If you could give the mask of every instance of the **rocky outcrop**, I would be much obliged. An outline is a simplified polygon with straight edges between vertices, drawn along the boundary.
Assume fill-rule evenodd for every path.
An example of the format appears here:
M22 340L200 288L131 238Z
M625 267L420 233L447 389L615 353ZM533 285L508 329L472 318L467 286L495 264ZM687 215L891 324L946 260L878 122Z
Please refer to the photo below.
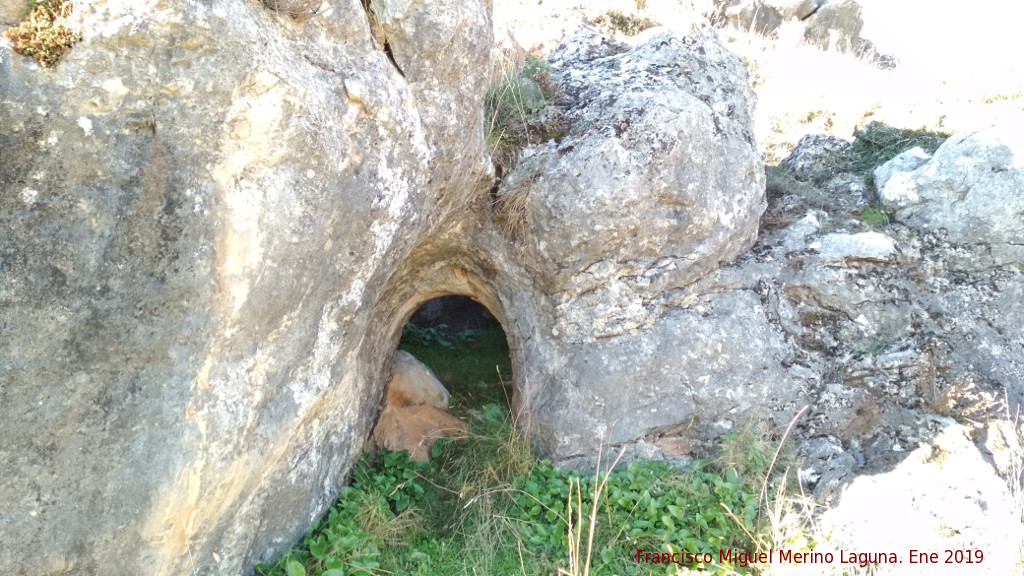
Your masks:
M382 287L419 242L438 230L454 209L489 190L491 168L480 127L489 73L490 26L485 6L470 0L413 5L383 16L394 61L373 36L360 1L334 1L304 23L265 9L260 2L229 1L169 3L79 3L85 36L51 72L0 47L0 363L0 566L14 574L239 574L289 547L332 502L371 427L403 318L375 324Z
M825 50L848 52L876 57L872 43L859 35L864 25L861 6L854 0L717 0L710 16L712 21L719 25L726 25L746 31L751 31L765 35L776 34L785 23L796 22L802 38L806 44Z
M987 418L1001 393L1011 407L1022 400L1024 361L1019 355L1024 296L1019 260L978 257L990 250L1013 250L1016 220L1001 216L1002 232L935 228L960 206L949 196L983 190L998 173L1018 178L1001 148L961 139L958 155L988 149L960 186L938 167L956 143L921 167L920 202L898 209L894 228L874 231L818 212L795 215L793 225L756 237L764 202L764 171L750 131L753 101L742 64L707 29L679 35L653 30L624 45L586 28L551 58L560 96L543 117L557 125L550 141L525 149L517 167L496 183L482 131L484 97L492 71L488 8L472 0L419 4L375 0L369 16L355 0L327 3L308 20L267 11L258 2L214 1L173 5L86 3L81 6L85 35L55 70L42 70L25 57L0 52L0 271L0 502L0 564L19 574L239 574L290 546L330 504L371 429L402 325L422 303L443 295L469 295L503 323L516 372L514 405L547 457L584 466L602 444L633 445L639 453L683 460L712 446L720 434L757 418L783 426L800 413L795 433L831 468L804 472L821 496L858 471L885 469L909 447L935 439L934 414Z
M531 289L507 294L509 301L529 298L527 307L514 303L514 316L506 310L506 329L525 335L517 350L520 403L529 407L530 423L550 456L559 459L594 453L601 443L615 443L696 418L713 430L731 409L743 414L768 389L739 386L743 392L728 400L724 390L779 366L775 339L766 333L762 350L750 351L751 365L734 366L709 362L706 355L740 335L731 324L719 325L693 309L679 310L689 296L682 288L745 251L754 240L763 204L763 174L751 133L752 98L741 61L723 49L711 32L679 38L666 33L650 35L632 48L588 30L550 57L562 93L556 103L569 126L564 138L525 150L520 164L496 190L496 211L514 243L507 258L508 265L523 268L511 282L527 278ZM740 316L745 315L743 297L722 304Z
M135 574L238 573L288 547L330 503L373 424L390 358L406 320L421 303L444 294L466 294L483 304L506 326L516 365L516 407L530 414L552 457L567 457L683 421L753 370L713 363L700 374L665 368L663 357L689 345L691 365L729 338L728 326L694 341L689 332L702 323L700 311L674 310L687 298L680 289L750 247L762 207L763 176L750 132L752 99L740 63L709 33L651 38L635 47L612 43L589 31L555 60L569 132L562 140L537 147L492 197L492 172L482 137L483 99L491 73L488 10L469 0L427 6L375 1L369 16L356 1L326 5L313 17L296 19L249 2L184 3L166 11L149 6L82 5L83 39L52 73L7 52L0 67L4 160L0 173L2 339L3 477L0 564L21 572ZM646 363L635 394L616 404L635 358ZM755 397L745 393L740 402L712 400L714 414L742 411ZM779 343L768 338L755 371L777 365ZM508 220L509 194L523 207L517 231L496 224ZM598 374L600 355L631 362ZM706 380L715 369L733 375L723 383ZM694 401L664 403L678 391ZM745 295L729 304L743 312Z

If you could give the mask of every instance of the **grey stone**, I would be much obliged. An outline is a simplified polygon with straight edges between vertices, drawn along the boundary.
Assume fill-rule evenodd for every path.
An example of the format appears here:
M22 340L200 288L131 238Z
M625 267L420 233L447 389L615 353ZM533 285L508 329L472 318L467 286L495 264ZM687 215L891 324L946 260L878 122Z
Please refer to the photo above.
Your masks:
M824 49L842 52L849 52L856 51L860 46L858 42L863 25L862 8L855 0L827 0L820 8L807 18L804 39L809 44Z
M401 65L415 43L416 61L403 66L405 78L373 43L359 1L340 2L303 24L251 2L216 0L155 5L139 3L80 3L85 35L51 72L28 64L30 59L0 47L0 377L0 563L5 572L27 574L240 574L290 547L331 504L368 435L404 316L388 316L380 283L457 207L488 194L491 168L481 126L489 75L490 25L486 8L476 1L410 6L403 13L411 29L389 41Z
M723 422L737 421L757 406L760 395L783 396L771 375L782 375L780 334L745 306L753 296L745 291L722 294L713 306L726 310L710 317L695 309L676 309L687 296L684 288L747 249L754 240L763 201L763 171L751 136L751 97L741 60L726 52L715 35L701 31L683 38L660 32L630 44L610 44L594 31L586 31L551 56L563 96L559 100L569 125L565 138L528 149L497 191L497 217L510 218L500 207L521 203L521 229L507 234L515 248L495 263L499 269L522 269L508 284L528 278L532 290L505 288L505 327L528 338L515 350L522 385L517 402L528 409L530 426L539 445L555 460L580 463L603 443L618 444L663 431L700 414L701 424L694 435L704 442L722 430ZM753 324L766 335L763 349L746 351L749 361L737 366L710 359ZM754 380L742 393L726 393L725 388ZM787 416L792 407L780 404L765 412ZM477 244L509 240L478 238Z
M429 405L443 410L448 408L450 394L431 369L408 352L401 350L395 352L394 364L391 378L385 389L385 396L394 395L387 400L395 404L410 403L416 405Z
M817 250L821 258L834 261L839 260L854 259L883 261L888 260L896 254L897 250L895 243L891 238L878 232L865 232L856 234L847 234L835 233L822 236L816 245L812 243L810 247Z
M29 4L28 0L0 0L0 26L15 26L21 21L28 11Z
M730 0L717 3L716 22L725 22L738 29L746 31L751 31L761 34L768 34L776 30L785 20L779 10L769 3L758 0Z
M950 241L958 244L989 245L1002 244L1016 246L1024 243L1024 167L1019 159L1024 157L1024 150L1019 135L1008 130L993 128L974 133L955 135L944 143L929 161L912 172L890 178L882 192L882 199L897 208L895 218L918 230L930 230L941 234Z
M844 550L848 557L853 552L895 552L900 562L879 564L875 569L878 574L909 574L962 573L964 564L944 565L945 553L941 553L937 563L910 563L908 554L911 549L930 551L983 549L984 562L972 564L971 574L997 575L1012 574L1020 557L1019 545L1024 536L1019 514L1005 483L984 460L963 426L951 424L932 440L907 448L911 451L889 472L857 477L843 492L838 506L826 511L821 520L823 530L832 534L831 540L815 549L820 552Z
M817 10L827 0L765 0L764 3L778 12L783 21L788 21L795 18L801 20L805 19Z
M906 150L874 170L874 177L876 190L883 191L886 187L887 182L896 174L912 172L932 158L931 155L927 153L920 147L915 147Z
M825 135L807 135L801 138L793 152L779 164L789 171L797 178L801 180L808 180L825 170L830 162L838 155L848 150L851 145L848 141L836 137Z

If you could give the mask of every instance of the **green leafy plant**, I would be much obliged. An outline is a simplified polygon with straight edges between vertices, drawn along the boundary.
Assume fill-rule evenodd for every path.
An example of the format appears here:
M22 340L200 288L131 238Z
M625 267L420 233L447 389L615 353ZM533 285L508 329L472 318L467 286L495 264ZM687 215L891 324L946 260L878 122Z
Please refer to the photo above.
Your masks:
M487 404L473 420L466 440L436 442L430 465L411 462L406 453L383 452L363 459L354 472L352 485L343 489L332 509L297 546L272 565L257 567L258 574L272 576L362 574L558 574L563 576L676 574L677 565L637 563L637 551L711 553L716 561L696 563L688 567L726 574L744 573L749 567L730 561L719 562L719 550L753 550L769 540L760 516L759 487L773 460L767 440L744 430L727 440L720 461L699 461L685 472L658 462L635 462L591 475L557 468L548 461L537 461L506 407Z
M30 0L28 13L18 26L4 31L3 36L12 43L15 51L34 58L36 62L45 67L54 67L66 52L81 39L81 35L71 24L70 19L74 11L74 0Z

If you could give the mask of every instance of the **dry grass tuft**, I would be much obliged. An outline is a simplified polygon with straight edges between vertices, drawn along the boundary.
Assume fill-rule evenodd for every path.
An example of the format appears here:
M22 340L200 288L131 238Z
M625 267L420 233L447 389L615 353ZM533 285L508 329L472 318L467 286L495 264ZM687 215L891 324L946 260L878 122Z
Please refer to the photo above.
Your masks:
M66 52L82 38L71 24L70 19L74 11L74 0L35 0L29 4L30 10L19 26L5 31L3 36L13 44L16 52L33 57L42 67L54 67Z

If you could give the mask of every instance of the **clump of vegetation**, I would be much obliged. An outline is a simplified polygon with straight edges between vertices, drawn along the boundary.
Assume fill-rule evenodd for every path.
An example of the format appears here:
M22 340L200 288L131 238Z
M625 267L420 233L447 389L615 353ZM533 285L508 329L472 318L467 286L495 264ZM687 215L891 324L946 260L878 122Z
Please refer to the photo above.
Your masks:
M898 128L879 122L872 122L855 133L855 138L849 150L838 158L835 166L837 170L863 175L868 185L873 185L873 170L903 152L914 147L919 147L929 154L933 154L938 148L952 134L922 129L915 130Z
M54 67L66 52L81 39L81 35L71 24L70 19L74 10L74 0L30 0L28 13L19 26L4 31L4 37L12 43L15 51L34 58L42 67Z
M627 36L634 36L645 30L657 26L658 23L646 17L642 18L631 14L625 14L616 10L610 10L592 19L592 23L608 33L618 33Z
M263 0L265 6L270 10L290 16L293 20L300 21L307 20L316 14L321 5L322 0Z
M524 67L505 74L501 82L491 88L485 98L487 124L486 140L492 152L492 157L500 175L508 172L515 163L520 150L526 146L552 139L559 139L565 132L565 128L556 122L542 123L542 113L549 102L557 96L557 84L551 74L550 66L546 61L526 55Z
M624 575L675 574L679 565L637 562L637 551L708 553L714 560L691 562L690 567L724 574L745 573L748 567L734 555L724 560L719 551L753 551L757 543L751 538L759 533L759 494L771 455L744 434L726 441L731 454L728 467L707 460L682 473L662 463L636 462L598 476L559 469L546 461L536 462L527 442L514 427L507 409L489 404L472 424L468 438L457 443L441 439L435 444L430 465L411 462L406 453L384 452L364 459L356 468L353 485L344 489L326 518L317 523L301 543L274 564L257 566L257 574L272 576L335 576L351 574L411 574L430 575L479 574L620 574Z
M889 215L885 211L884 209L878 206L866 206L860 211L859 219L864 223L875 228L881 228L889 225L890 221Z

